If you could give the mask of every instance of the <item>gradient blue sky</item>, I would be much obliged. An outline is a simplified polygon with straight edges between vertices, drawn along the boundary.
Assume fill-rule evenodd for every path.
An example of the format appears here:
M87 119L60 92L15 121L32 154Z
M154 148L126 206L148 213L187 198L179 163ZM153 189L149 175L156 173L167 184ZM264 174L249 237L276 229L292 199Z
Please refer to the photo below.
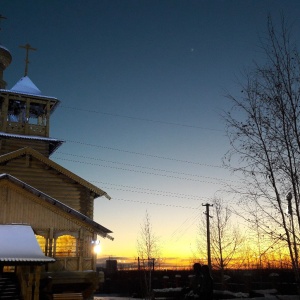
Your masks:
M220 113L230 105L224 96L228 90L235 94L240 92L237 82L242 70L257 60L263 59L259 45L259 37L266 33L267 14L271 13L275 22L279 22L281 13L294 24L295 34L299 34L300 1L296 0L184 0L105 0L73 1L1 0L1 13L8 19L1 22L0 42L9 49L13 57L13 62L3 75L10 89L23 75L25 52L18 46L28 43L39 50L30 53L29 77L45 95L54 96L63 102L52 116L51 137L66 140L65 144L52 156L53 160L105 190L113 199L99 198L95 201L95 220L114 232L115 242L101 239L102 249L101 257L136 256L136 240L147 209L150 216L155 234L161 239L162 257L192 257L195 253L198 220L205 217L203 204L211 201L212 197L222 189L224 182L236 181L227 171L221 167L221 160L228 146Z

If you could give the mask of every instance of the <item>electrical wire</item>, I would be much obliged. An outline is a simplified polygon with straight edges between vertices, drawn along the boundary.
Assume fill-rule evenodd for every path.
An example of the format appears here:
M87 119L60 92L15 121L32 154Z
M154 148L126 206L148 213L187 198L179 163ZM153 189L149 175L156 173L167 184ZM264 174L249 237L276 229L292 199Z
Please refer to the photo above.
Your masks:
M151 172L142 171L138 170L128 169L119 167L115 167L106 165L92 163L90 162L86 162L75 160L58 157L55 159L62 160L76 163L85 164L96 166L94 165L99 166L105 168L109 168L118 170L125 171L133 172L143 174L158 176L175 179L191 181L195 182L199 182L204 183L216 185L226 185L226 183L218 182L206 181L202 180L176 176L170 175L162 174Z
M198 201L202 199L210 200L213 199L209 197L190 195L186 194L163 191L152 189L143 188L137 187L114 184L98 181L92 180L88 181L102 184L107 185L112 185L117 186L122 188L113 188L109 187L111 189L123 191L128 192L144 194L159 196L166 197L179 198L183 198L186 200L191 200ZM137 189L135 190L129 190L131 189ZM126 190L124 189L123 188L126 188Z
M237 182L229 179L224 179L206 176L194 174L186 173L182 172L172 171L164 169L149 167L142 166L131 164L119 162L109 160L105 160L98 158L91 157L73 154L62 152L57 152L57 154L69 155L70 156L76 157L93 160L98 161L106 162L116 164L123 165L131 167L138 168L146 169L156 171L169 173L183 175L187 176L203 178L215 180L218 180L226 182L230 181L231 182Z
M184 209L188 209L195 210L199 208L197 207L193 207L185 206L170 204L160 203L144 201L136 200L127 199L119 198L112 198L117 201L129 202L142 204L153 205L159 206L170 207Z
M129 119L141 121L156 123L168 125L178 126L183 127L194 128L198 129L214 131L219 132L224 132L223 130L210 128L193 125L179 123L163 121L159 120L150 119L138 117L136 117L124 115L112 113L103 112L94 110L85 109L74 107L64 105L60 105L60 108L70 109L74 110L83 111L90 113L93 113L105 115L116 117Z
M226 167L222 166L208 164L197 162L190 161L186 160L182 160L174 158L162 156L155 155L138 152L131 151L127 150L121 149L105 146L92 144L80 142L80 141L69 140L65 140L66 142L78 144L91 147L99 148L116 151L121 152L128 153L136 155L144 156L149 157L160 159L164 159L166 160L173 161L190 164L197 165L205 166L209 167L218 168L227 169Z

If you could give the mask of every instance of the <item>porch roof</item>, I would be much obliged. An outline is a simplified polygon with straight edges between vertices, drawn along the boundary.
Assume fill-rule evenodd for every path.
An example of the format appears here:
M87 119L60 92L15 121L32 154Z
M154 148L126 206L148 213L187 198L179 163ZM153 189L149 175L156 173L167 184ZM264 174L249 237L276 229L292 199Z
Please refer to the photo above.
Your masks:
M55 262L54 258L45 256L42 251L36 239L35 235L31 226L22 224L12 224L10 225L0 225L0 263L14 263L18 262L22 263L26 262L35 263L46 263Z

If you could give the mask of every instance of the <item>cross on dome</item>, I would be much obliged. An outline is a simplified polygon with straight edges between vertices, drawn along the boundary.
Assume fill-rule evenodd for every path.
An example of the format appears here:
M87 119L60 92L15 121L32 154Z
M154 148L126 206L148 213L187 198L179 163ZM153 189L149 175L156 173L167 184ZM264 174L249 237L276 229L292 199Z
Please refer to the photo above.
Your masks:
M18 47L26 49L25 67L25 72L24 77L26 77L28 73L29 56L29 50L35 51L37 50L36 48L32 48L30 44L28 43L24 45L21 45Z

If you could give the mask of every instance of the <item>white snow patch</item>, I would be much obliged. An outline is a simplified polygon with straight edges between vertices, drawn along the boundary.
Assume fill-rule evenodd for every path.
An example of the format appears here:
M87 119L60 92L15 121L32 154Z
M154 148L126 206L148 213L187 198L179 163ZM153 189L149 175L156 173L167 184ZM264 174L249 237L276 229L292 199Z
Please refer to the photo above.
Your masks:
M14 224L12 225L0 225L0 261L25 261L54 262L55 258L51 258L44 255L37 241L31 226L27 225Z
M22 77L11 89L11 91L15 91L17 92L29 94L36 95L41 95L41 92L36 86L30 79L28 76L24 76L26 77Z

